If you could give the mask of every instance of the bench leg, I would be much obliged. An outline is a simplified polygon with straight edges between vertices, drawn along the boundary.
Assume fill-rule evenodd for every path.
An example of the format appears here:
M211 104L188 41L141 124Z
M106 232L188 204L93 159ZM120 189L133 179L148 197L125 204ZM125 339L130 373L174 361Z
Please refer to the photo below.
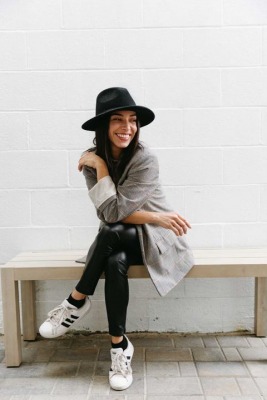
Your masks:
M267 336L267 278L256 278L255 281L255 332L256 336Z
M32 341L36 339L36 321L35 298L35 281L21 281L21 291L22 313L22 321L23 339L27 341Z
M4 331L5 353L5 362L7 367L11 367L20 366L22 359L21 339L20 318L19 299L18 286L18 282L14 280L14 275L12 269L7 269L3 268L1 271L2 291L3 313Z

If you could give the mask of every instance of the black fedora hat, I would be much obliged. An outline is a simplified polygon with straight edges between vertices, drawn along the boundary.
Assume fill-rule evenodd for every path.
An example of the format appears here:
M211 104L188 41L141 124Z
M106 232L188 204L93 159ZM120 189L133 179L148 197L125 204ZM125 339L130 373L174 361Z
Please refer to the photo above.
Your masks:
M100 121L105 117L111 115L114 111L119 110L132 110L136 112L138 120L141 126L147 125L153 121L155 117L153 111L148 108L141 106L137 106L130 94L126 88L118 87L113 87L104 90L99 93L96 100L96 115L92 118L87 121L82 125L82 129L91 131L95 131L98 126Z

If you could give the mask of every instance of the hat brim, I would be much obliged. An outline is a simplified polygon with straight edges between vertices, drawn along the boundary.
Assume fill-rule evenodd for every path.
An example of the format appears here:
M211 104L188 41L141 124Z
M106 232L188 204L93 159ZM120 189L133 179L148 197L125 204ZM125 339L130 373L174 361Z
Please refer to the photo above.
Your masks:
M136 112L137 116L139 122L141 127L145 126L149 124L155 119L155 115L153 111L146 107L136 105L136 106L125 107L125 106L112 109L109 109L108 111L101 113L85 122L82 126L82 129L90 131L94 131L96 130L103 119L118 110L132 110Z

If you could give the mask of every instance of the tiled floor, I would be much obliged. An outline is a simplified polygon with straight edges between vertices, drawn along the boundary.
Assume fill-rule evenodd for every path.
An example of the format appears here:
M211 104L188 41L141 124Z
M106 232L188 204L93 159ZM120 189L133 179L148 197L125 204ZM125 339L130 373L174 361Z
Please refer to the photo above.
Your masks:
M23 364L18 368L6 368L4 362L4 352L3 337L0 338L0 400L7 400L115 400L223 400L267 400L267 338L257 338L252 335L194 336L181 336L177 334L140 334L128 334L135 347L133 364L134 382L128 390L121 392L110 391L107 376L110 365L109 346L109 338L107 334L75 335L69 334L62 338L51 340L40 339L23 344Z

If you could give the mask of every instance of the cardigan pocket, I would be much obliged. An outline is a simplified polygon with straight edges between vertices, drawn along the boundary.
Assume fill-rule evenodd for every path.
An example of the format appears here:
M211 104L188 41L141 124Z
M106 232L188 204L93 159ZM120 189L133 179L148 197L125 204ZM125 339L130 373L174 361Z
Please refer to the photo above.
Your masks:
M157 238L156 242L155 243L160 253L163 254L174 244L175 240L175 236L171 232L165 235L160 238Z

